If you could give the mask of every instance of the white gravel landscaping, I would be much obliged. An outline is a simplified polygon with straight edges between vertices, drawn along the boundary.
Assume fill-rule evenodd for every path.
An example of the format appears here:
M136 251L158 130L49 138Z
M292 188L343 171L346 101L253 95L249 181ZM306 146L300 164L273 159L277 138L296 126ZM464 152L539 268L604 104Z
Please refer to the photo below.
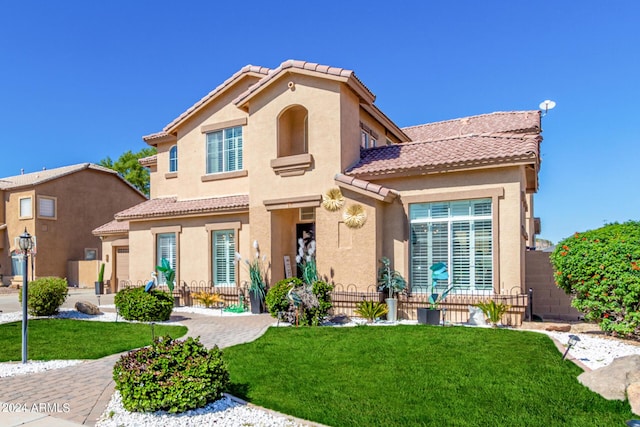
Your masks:
M122 406L120 394L116 391L112 397L105 411L96 424L96 427L188 427L215 426L225 427L246 426L275 427L289 427L306 426L310 424L297 421L290 417L254 407L227 396L202 408L185 412L180 414L170 414L162 411L153 413L131 413L125 410Z

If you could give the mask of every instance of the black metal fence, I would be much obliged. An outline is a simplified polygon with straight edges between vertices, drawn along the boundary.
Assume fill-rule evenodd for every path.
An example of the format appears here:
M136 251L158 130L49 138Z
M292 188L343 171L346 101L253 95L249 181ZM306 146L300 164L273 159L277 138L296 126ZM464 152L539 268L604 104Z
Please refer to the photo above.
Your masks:
M454 323L466 323L469 318L469 307L480 302L486 302L490 300L508 305L510 310L503 316L503 323L513 326L519 326L528 314L530 295L524 292L517 286L505 293L499 294L483 292L477 292L451 293L437 306L442 310L445 322ZM225 287L213 286L211 281L184 281L174 288L173 295L179 299L179 304L185 306L205 306L194 298L194 294L201 292L216 293L223 297L226 306L244 303L248 303L248 288L246 284L240 287L232 286ZM336 315L356 316L354 312L358 303L363 300L381 302L387 297L387 293L378 291L376 287L372 285L365 288L359 287L354 284L345 285L341 284L335 284L331 296L333 307L330 313ZM429 296L424 293L402 293L398 295L398 319L403 320L417 320L417 309L429 306ZM144 286L143 282L120 281L119 288ZM158 289L168 291L167 285L159 285Z

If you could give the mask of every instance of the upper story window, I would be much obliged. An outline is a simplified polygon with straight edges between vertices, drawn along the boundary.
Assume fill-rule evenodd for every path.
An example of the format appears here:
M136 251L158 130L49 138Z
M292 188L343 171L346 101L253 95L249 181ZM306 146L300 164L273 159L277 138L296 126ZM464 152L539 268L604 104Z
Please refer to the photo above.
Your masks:
M361 148L367 149L368 148L373 148L377 146L378 136L376 132L371 129L366 125L360 121L361 133Z
M56 198L52 197L38 196L38 218L56 219L57 215L56 208Z
M170 148L169 153L169 172L177 172L178 170L178 152L177 145L175 145Z
M33 216L32 205L32 198L30 197L19 198L19 218L30 218Z
M213 132L206 133L206 174L234 171L238 171L243 169L243 146L242 127L238 126Z
M278 157L284 157L308 153L308 112L306 108L297 105L288 108L278 116Z

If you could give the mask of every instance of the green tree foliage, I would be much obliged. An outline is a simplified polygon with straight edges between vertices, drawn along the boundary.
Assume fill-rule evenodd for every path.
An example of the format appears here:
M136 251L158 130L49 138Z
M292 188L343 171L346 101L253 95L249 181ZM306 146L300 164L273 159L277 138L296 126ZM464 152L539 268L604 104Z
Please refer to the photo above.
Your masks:
M622 336L640 338L640 264L640 222L630 221L622 224L614 223L595 230L575 234L559 243L551 256L551 261L554 267L556 284L566 292L574 295L572 305L585 314L585 320L596 321L603 331Z
M121 155L115 162L108 156L104 159L100 160L99 165L115 170L126 180L143 193L149 196L150 192L150 184L149 171L139 164L138 160L142 158L151 156L156 154L156 149L152 147L142 149L136 153L129 150Z

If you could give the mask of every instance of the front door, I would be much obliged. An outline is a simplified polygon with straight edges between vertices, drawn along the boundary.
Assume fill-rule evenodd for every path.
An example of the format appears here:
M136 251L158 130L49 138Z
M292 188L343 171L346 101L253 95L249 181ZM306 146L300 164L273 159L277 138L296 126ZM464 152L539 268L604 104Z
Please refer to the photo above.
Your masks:
M315 223L300 223L296 225L296 240L297 254L296 252L297 277L302 279L301 261L305 259L309 256L315 257ZM301 262L297 262L299 258Z

